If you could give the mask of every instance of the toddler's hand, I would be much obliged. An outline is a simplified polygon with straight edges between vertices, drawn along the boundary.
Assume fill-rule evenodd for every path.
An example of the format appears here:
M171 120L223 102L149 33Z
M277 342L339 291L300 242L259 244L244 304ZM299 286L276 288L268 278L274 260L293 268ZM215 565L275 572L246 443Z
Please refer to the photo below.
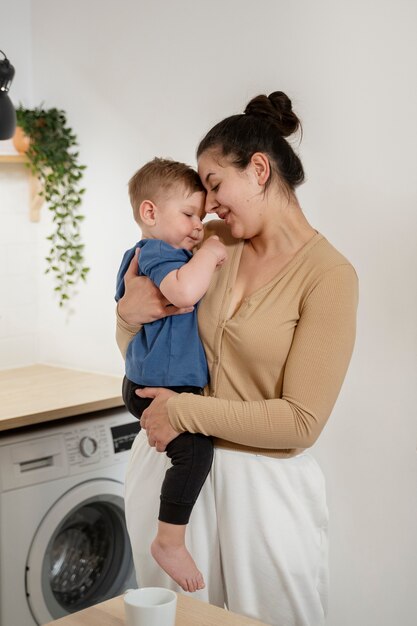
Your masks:
M206 240L201 247L201 248L209 251L216 256L217 260L217 267L223 264L227 258L227 253L226 248L217 235L213 235Z

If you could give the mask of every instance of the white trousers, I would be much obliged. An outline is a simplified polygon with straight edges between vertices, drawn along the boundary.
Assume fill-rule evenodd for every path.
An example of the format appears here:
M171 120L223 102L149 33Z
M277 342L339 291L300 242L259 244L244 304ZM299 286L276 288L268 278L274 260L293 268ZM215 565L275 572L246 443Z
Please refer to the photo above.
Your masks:
M307 453L288 459L278 459L216 448L212 468L192 513L186 536L186 544L205 579L206 588L193 594L197 598L276 626L322 626L325 621L328 589L327 534L328 516L323 475L316 461ZM181 591L176 585L156 564L150 554L150 544L156 533L160 489L165 472L170 465L169 459L149 446L142 430L133 445L126 478L126 518L139 586L162 586Z

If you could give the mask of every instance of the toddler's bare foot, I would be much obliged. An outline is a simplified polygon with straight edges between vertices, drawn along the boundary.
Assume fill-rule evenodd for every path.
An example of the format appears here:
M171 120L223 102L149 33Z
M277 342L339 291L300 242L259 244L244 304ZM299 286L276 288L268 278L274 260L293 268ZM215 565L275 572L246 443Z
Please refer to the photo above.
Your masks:
M186 548L184 544L178 545L171 545L164 542L157 535L151 546L151 554L163 570L185 591L194 592L205 587L204 579L201 573L198 569L191 555Z

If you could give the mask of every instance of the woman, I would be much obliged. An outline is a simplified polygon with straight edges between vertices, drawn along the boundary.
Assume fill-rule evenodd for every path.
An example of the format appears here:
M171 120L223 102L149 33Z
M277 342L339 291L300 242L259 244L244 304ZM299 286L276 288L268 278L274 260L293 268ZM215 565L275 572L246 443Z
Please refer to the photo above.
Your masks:
M253 98L242 115L234 115L217 124L201 142L197 152L199 173L207 192L206 210L221 219L208 222L205 235L217 234L228 248L228 260L216 274L198 312L199 328L209 363L210 383L205 396L178 395L164 389L144 389L139 395L155 399L140 420L144 430L134 443L126 483L126 511L139 585L170 584L149 559L149 544L152 539L158 503L156 497L168 461L161 452L180 431L198 432L215 437L215 456L212 469L191 518L187 543L205 577L207 587L198 597L277 626L319 626L325 622L327 596L327 511L323 477L317 463L305 450L313 445L327 421L340 390L353 349L357 300L357 277L350 263L306 221L294 191L305 178L301 162L286 139L301 127L287 96L281 92ZM118 339L122 352L141 323L178 311L166 311L166 302L143 279L136 277L133 264L126 280L126 296L119 304Z

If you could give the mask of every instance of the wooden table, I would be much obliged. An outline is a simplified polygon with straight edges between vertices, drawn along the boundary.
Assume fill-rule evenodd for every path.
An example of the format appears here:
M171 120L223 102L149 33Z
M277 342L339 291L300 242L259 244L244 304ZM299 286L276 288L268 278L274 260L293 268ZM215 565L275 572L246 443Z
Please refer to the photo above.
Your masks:
M262 622L236 614L178 593L176 626L267 626ZM126 626L123 602L123 596L118 597L49 623L44 626Z

